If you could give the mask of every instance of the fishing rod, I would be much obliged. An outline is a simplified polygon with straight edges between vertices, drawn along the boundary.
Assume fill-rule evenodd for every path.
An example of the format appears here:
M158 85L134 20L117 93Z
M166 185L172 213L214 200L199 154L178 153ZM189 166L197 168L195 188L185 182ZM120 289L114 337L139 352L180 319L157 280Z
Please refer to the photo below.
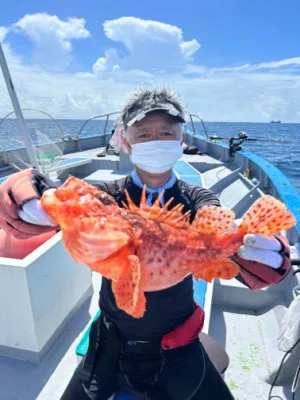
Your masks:
M25 121L20 105L13 83L2 47L0 42L0 65L10 98L12 103L19 127L20 132L27 150L30 162L33 169L40 171L41 169L38 162L36 152L26 126Z
M266 142L275 143L294 144L299 144L299 142L293 141L278 140L274 139L275 140L269 139L261 139L249 138L243 138L243 140L245 140L255 142ZM209 139L212 140L232 140L232 138L227 137L209 136Z
M242 146L240 145L246 141L258 142L277 143L283 143L287 144L288 143L298 144L298 142L294 141L288 141L269 139L261 139L249 138L247 133L244 131L240 131L237 136L238 137L232 137L230 138L226 137L210 136L209 139L212 140L229 140L229 148L230 156L234 156L232 155L237 151L242 150Z

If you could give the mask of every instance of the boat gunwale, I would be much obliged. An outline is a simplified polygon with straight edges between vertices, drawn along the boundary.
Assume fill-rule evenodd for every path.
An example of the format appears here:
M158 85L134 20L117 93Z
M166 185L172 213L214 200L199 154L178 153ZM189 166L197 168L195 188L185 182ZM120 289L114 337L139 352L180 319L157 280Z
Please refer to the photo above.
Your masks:
M241 156L247 159L252 163L256 165L265 174L272 184L272 185L277 191L278 195L285 204L290 211L292 212L296 219L296 228L300 236L300 194L294 184L290 182L286 175L278 168L273 164L265 159L247 150L241 149L236 154ZM221 147L229 151L229 146L223 143L218 143L208 140L203 137L199 135L193 135L188 132L186 134L192 137L207 143L207 144Z

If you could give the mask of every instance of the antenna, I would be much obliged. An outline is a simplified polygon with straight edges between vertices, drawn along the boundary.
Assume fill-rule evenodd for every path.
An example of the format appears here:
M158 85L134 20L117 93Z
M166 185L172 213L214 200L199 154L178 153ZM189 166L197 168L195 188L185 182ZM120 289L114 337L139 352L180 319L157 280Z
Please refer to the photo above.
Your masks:
M32 168L36 169L40 172L40 167L36 155L35 150L32 144L31 139L27 131L25 122L15 90L5 57L2 46L0 42L0 64L2 71L11 100L17 119L20 131L23 137L24 143L26 147Z

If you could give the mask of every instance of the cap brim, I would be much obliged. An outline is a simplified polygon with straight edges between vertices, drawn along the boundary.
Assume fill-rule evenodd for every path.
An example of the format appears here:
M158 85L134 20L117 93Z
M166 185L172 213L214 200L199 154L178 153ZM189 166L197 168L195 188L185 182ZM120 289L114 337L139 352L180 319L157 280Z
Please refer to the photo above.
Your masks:
M181 122L185 123L185 119L182 116L179 111L178 111L174 108L157 107L158 108L153 108L142 112L137 115L133 118L127 122L127 126L131 126L136 122L138 122L145 118L147 114L148 114L155 111L163 111L174 117L179 119Z

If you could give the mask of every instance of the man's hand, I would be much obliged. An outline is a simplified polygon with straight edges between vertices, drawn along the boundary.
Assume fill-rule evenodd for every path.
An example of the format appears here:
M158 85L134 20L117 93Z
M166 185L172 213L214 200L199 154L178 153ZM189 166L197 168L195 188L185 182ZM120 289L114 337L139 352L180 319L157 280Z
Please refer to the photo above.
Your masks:
M38 220L42 223L46 221L39 205L39 200L42 194L47 190L58 186L46 176L33 170L25 170L10 176L4 183L0 184L0 227L9 234L19 239L25 239L53 230L53 225L43 226L37 224ZM23 218L30 223L25 222L20 218ZM36 212L33 211L35 208Z
M25 222L32 224L43 226L57 226L57 224L48 214L42 207L39 199L34 199L27 202L23 205L21 209L18 210L18 214L21 219ZM47 193L45 192L55 191L55 189L50 189L44 192Z
M274 269L278 269L282 266L284 259L280 253L283 249L283 247L279 240L274 237L268 237L261 235L252 234L248 234L243 238L244 245L240 247L237 253L239 257L240 257L246 260L255 261L261 263L270 267Z

